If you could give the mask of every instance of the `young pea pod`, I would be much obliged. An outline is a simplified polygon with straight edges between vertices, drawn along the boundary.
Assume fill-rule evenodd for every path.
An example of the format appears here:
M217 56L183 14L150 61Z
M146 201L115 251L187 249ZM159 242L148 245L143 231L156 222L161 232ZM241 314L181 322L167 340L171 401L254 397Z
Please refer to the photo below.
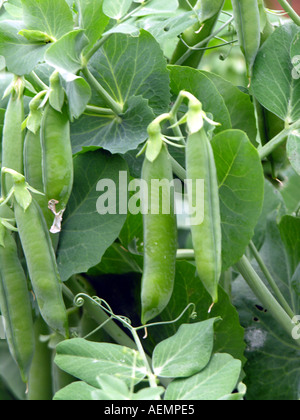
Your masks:
M260 18L260 14L258 0L232 0L233 11L236 24L236 28L241 49L245 57L247 68L248 77L252 77L252 70L255 59L259 49L261 41Z
M23 173L23 158L24 136L22 129L22 125L24 118L23 84L22 79L17 79L14 83L9 101L6 109L3 129L2 150L2 167L5 167L13 169L20 173ZM5 179L5 183L4 187L8 193L13 184L9 176Z
M24 150L24 166L25 176L26 180L30 186L41 192L44 192L43 176L42 161L42 151L40 135L39 129L36 134L28 130L25 137ZM36 200L42 211L46 221L49 230L53 222L53 216L51 212L48 207L48 203L47 199L45 195L36 195Z
M41 210L37 204L33 199L25 211L16 199L14 202L14 211L20 238L27 264L29 275L41 314L47 324L54 330L67 337L68 337L68 322L66 310L62 295L62 284L59 275L56 260L49 233Z
M142 172L142 179L146 181L148 188L147 195L145 192L144 201L148 206L145 212L144 219L144 268L142 280L142 290L141 294L142 306L142 323L145 324L150 320L160 314L168 304L172 294L174 285L177 244L177 234L176 217L174 213L174 196L170 190L170 183L173 179L172 168L170 159L167 148L164 143L158 156L152 163L145 157ZM156 182L166 182L166 188L162 187L162 194L157 186ZM170 202L170 204L164 210L164 205Z
M16 243L11 233L5 230L4 241L4 246L0 246L0 301L1 313L5 320L5 327L7 340L9 347L11 353L19 367L22 379L26 383L28 380L28 374L34 352L34 333L31 304L27 284L27 280L18 256Z
M73 182L73 168L72 151L70 137L70 125L66 109L64 109L61 113L57 111L48 104L44 112L41 128L41 138L43 162L43 179L46 197L48 201L53 200L57 202L56 211L63 211L66 207L72 190Z
M204 219L197 221L197 217L191 217L191 226L192 238L195 254L196 265L198 274L205 287L210 294L215 304L218 300L218 285L222 269L221 248L221 225L218 182L213 150L204 128L197 132L192 134L188 137L187 144L186 157L187 179L192 180L194 185L199 180L204 180ZM189 188L188 193L190 203L197 203L196 188Z

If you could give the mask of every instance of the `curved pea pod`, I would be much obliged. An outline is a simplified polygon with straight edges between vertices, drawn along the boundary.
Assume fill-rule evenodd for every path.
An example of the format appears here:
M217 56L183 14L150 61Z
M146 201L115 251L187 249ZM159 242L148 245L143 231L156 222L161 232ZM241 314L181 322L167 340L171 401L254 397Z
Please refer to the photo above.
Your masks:
M257 54L260 47L261 39L260 14L258 0L232 0L233 11L236 24L236 28L241 49L245 57L247 68L248 77L252 77L252 69Z
M26 277L18 256L16 243L11 233L6 230L4 238L4 246L0 246L0 301L1 313L5 320L5 326L6 336L10 351L17 364L19 367L22 379L26 383L28 380L28 375L31 363L34 353L34 333L31 304Z
M204 208L202 217L198 219L194 214L191 214L191 228L192 238L195 254L195 258L198 275L212 298L215 304L218 300L218 285L222 269L221 246L222 239L218 183L215 162L212 148L204 128L203 127L200 131L189 136L187 142L186 158L187 178L195 184L197 180L204 180ZM197 189L194 187L188 189L189 203L197 203Z
M25 211L15 199L14 208L15 216L19 234L27 265L30 278L40 311L43 318L50 328L63 335L68 338L68 323L67 314L62 294L62 285L57 266L56 260L49 233L42 213L40 208L33 199L31 203Z
M174 285L177 244L177 232L176 217L174 211L174 195L168 187L173 178L171 162L169 156L166 146L163 143L161 151L156 159L152 162L145 158L142 171L142 179L145 180L148 186L148 191L144 193L144 202L147 206L148 214L144 214L144 267L142 281L142 290L141 294L142 308L142 323L145 324L150 320L160 314L168 304L172 294ZM162 188L162 194L151 182L155 180L159 181L166 180L166 189ZM168 203L170 198L170 206L166 206L166 214L164 214L163 203Z
M22 125L24 118L24 106L23 95L13 90L10 97L5 114L2 143L2 167L10 168L15 170L19 173L23 174L23 158L24 138L24 134L22 130ZM6 191L9 192L13 184L9 176L5 178L5 185Z
M70 123L65 107L61 113L57 111L48 104L44 112L41 127L41 138L43 165L43 180L45 192L48 201L54 200L58 203L56 207L58 212L65 209L67 205L72 189L73 183L73 168L72 151L70 137Z

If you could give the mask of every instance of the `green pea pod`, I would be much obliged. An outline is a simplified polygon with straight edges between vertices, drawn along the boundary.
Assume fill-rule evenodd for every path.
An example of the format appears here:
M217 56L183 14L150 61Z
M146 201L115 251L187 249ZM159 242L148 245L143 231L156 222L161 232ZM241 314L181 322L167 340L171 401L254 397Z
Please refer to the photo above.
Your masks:
M205 53L205 47L210 43L205 41L212 33L217 23L224 4L224 0L214 0L213 2L210 0L200 0L195 5L195 9L199 14L200 22L198 22L188 29L182 34L182 38L185 44L180 40L174 52L171 60L171 64L179 64L183 66L188 66L194 68L198 68L201 60ZM193 47L202 42L204 43L200 50L189 50L187 46Z
M43 161L43 179L46 197L48 201L53 200L58 202L56 209L60 211L65 209L71 193L73 184L73 168L72 151L70 137L70 125L67 112L65 108L61 113L54 109L48 104L43 115L41 130L41 138Z
M25 211L15 199L14 206L14 211L20 238L27 264L29 275L41 314L47 324L54 330L67 337L68 337L68 323L66 310L62 295L62 284L59 275L56 260L49 233L41 210L34 199Z
M245 57L247 68L247 72L249 79L252 75L252 70L255 59L259 49L261 41L260 18L260 14L258 0L232 0L233 11L236 24L236 28L241 49Z
M177 244L177 234L176 217L174 213L174 196L171 190L167 193L164 188L161 195L159 190L155 186L151 185L151 181L155 180L159 181L166 180L170 183L173 179L172 168L168 152L166 147L163 143L161 151L157 158L152 162L145 158L142 171L142 179L145 180L148 186L147 197L145 194L145 201L147 205L148 214L144 214L144 268L142 280L142 290L141 294L142 306L142 323L145 324L150 320L160 314L169 302L173 291L174 284ZM163 207L163 203L167 203L169 198L167 195L170 194L170 206L164 215Z
M18 256L16 243L12 235L6 229L4 240L4 247L0 245L0 303L2 315L5 319L6 335L10 351L19 367L22 379L26 383L28 380L28 374L34 351L34 334L31 304L27 284L27 280Z
M27 400L42 401L52 400L53 395L52 388L52 351L49 347L47 342L41 341L41 335L47 336L49 334L49 330L43 319L39 316L34 323L35 343L35 351L29 374Z
M40 130L35 134L28 130L25 137L24 150L24 166L25 176L26 180L30 186L41 192L45 191L44 190L43 178L42 159L42 151L40 135ZM46 196L40 195L36 195L35 198L42 211L49 230L53 222L53 216L51 212L48 207L48 202Z
M195 254L196 265L198 274L205 287L210 294L215 304L218 300L218 285L220 278L222 268L221 249L221 226L218 181L212 146L203 127L200 131L189 136L187 142L186 158L187 178L193 181L194 187L188 189L189 203L197 203L197 190L195 186L197 180L204 180L204 213L199 221L197 217L191 217L191 226L192 238Z
M2 167L12 168L23 175L23 158L24 136L22 129L22 125L24 118L24 112L23 93L14 89L11 94L5 114L3 130L2 149ZM13 184L9 176L5 183L6 192L9 192Z

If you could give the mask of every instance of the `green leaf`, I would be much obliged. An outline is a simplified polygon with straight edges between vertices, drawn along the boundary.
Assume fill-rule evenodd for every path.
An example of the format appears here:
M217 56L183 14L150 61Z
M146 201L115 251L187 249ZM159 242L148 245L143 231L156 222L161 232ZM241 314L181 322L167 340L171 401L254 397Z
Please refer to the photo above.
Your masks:
M152 343L157 344L175 334L182 323L190 323L202 321L217 317L221 317L222 321L215 323L214 329L215 331L214 352L230 353L235 358L239 359L245 364L244 349L245 349L244 336L244 330L240 326L238 314L229 297L220 286L219 289L219 301L212 309L210 315L208 312L211 302L211 298L196 273L195 265L186 261L177 261L174 289L170 302L167 307L159 317L157 321L169 321L177 318L180 313L191 303L195 304L196 308L197 317L193 322L190 318L191 310L181 318L179 322L169 325L160 325L149 329L148 333L150 337L144 344L149 353L153 351Z
M135 13L134 16L142 16L156 14L162 15L164 14L168 14L171 12L175 11L178 7L178 0L168 0L168 2L163 2L160 0L152 0L149 4L145 4L145 6L140 10Z
M45 59L47 63L58 70L63 75L65 72L70 73L75 75L82 67L81 60L81 53L84 48L89 42L83 30L79 29L70 32L63 36L56 42L50 46L45 56ZM65 54L67 50L68 54Z
M91 97L92 92L90 87L86 80L81 77L77 76L72 79L73 80L63 81L64 87L67 95L70 115L71 122L74 118L77 119L83 114L89 101Z
M225 270L237 262L243 255L250 241L254 235L254 229L258 221L262 210L264 195L264 177L262 165L257 151L251 143L244 132L237 130L228 130L217 135L213 138L212 143L216 164L219 183L220 202L222 229L222 248L223 270Z
M201 372L187 379L175 379L168 387L165 396L165 400L218 400L231 393L237 384L241 371L241 362L232 358L232 356L225 354L215 354L206 368Z
M257 131L254 107L250 95L246 94L231 83L216 74L207 72L201 72L212 81L223 98L230 115L233 130L234 129L238 129L246 132L252 144L257 145L256 139L257 135Z
M216 318L208 319L210 320L192 324L182 324L175 335L163 341L156 346L153 353L153 365L154 373L160 377L175 378L188 377L201 371L208 363L212 354L214 338L214 325Z
M279 228L282 240L285 246L286 251L289 264L289 269L290 277L292 276L300 262L300 218L291 216L284 216L281 220L279 224Z
M143 257L141 256L133 255L124 249L123 247L116 243L114 243L105 253L102 258L100 263L96 266L91 268L88 272L88 275L93 276L97 276L107 274L123 274L136 272L141 274L142 268Z
M300 119L300 79L293 78L293 69L291 53L291 46L295 36L299 30L299 27L293 23L287 23L277 28L274 32L263 45L258 54L254 65L252 83L252 92L261 104L270 111L274 113L283 120L289 123ZM276 54L273 53L276 49Z
M186 90L195 96L202 104L204 111L213 115L213 120L221 124L221 125L215 128L215 133L223 131L232 127L229 112L222 97L215 86L203 72L188 67L174 66L168 66L170 71L171 85L171 89L174 95L178 95L181 90Z
M79 382L74 382L58 391L54 396L53 401L85 401L104 400L109 399L105 393L98 389L89 385L81 381L77 381Z
M105 116L96 116L84 115L71 125L71 133L73 152L78 153L84 148L94 146L101 147L113 153L119 153L123 154L130 150L135 150L140 144L146 140L148 136L147 131L147 127L155 117L154 113L148 104L148 101L140 96L136 97L134 96L129 98L124 109L124 113L121 117Z
M293 132L293 133L289 135L287 143L287 150L288 158L295 171L300 175L300 134L299 130Z
M127 165L120 156L111 156L101 151L96 151L77 156L74 161L74 184L72 194L64 217L57 257L59 270L63 281L67 280L70 276L76 273L86 272L92 267L98 264L106 250L108 249L118 236L126 219L126 214L108 214L102 215L98 214L96 206L98 199L104 192L97 192L96 186L102 178L108 179L116 185L117 201L118 199L119 171L127 172Z
M103 11L105 15L111 18L118 20L125 16L129 10L132 3L132 0L114 0L113 2L110 0L104 0L103 3Z
M300 350L290 335L285 332L278 324L256 297L242 278L238 277L233 283L233 302L237 308L240 315L241 324L245 329L245 340L247 344L245 355L248 361L244 368L246 375L244 381L247 387L247 400L299 400L299 391L298 387L300 371L299 364ZM263 246L260 251L260 255L278 286L281 292L296 314L299 314L300 306L300 297L296 295L293 282L294 279L290 277L285 247L282 242L276 221L270 219L266 226L266 238ZM263 280L264 278L256 263L252 262L253 267Z
M136 351L116 344L100 343L90 342L80 338L74 339L62 342L56 347L56 353L55 362L59 368L65 371L71 375L84 381L90 385L99 388L99 377L104 374L114 375L117 378L124 380L126 384L131 385L132 381L136 384L140 382L145 376L145 368L143 362Z
M65 34L73 30L73 19L72 12L65 0L22 0L23 10L23 17L25 25L27 29L38 30L47 34L57 39L61 38Z
M284 182L282 187L280 191L285 203L288 213L292 213L298 210L300 206L300 175L297 174L291 166L283 174L284 178Z
M166 61L158 44L151 34L141 29L139 37L132 37L122 34L113 34L100 50L93 56L90 62L90 70L99 82L113 97L119 104L126 104L129 98L141 95L149 101L149 105L157 116L165 112L168 108L170 99L169 86L169 75L166 66ZM96 96L95 97L99 102L99 106L103 105L103 100Z
M77 4L79 16L79 25L80 29L84 29L86 35L90 42L89 47L92 47L96 41L100 38L109 22L109 18L104 15L103 10L103 0L77 0ZM84 52L89 48L87 46Z
M44 44L40 42L33 42L29 41L17 33L24 27L22 22L14 21L2 21L0 28L0 55L4 56L6 61L6 65L9 72L13 73L20 76L30 73L39 61L43 60L44 54L49 46L51 44Z
M126 400L130 399L130 392L128 387L124 381L118 378L111 375L108 375L104 374L98 377L98 379L99 386L100 386L104 393L112 399L117 400Z
M165 390L163 387L158 387L154 388L145 388L139 391L135 394L134 394L132 399L141 401L144 400L155 400L163 394Z

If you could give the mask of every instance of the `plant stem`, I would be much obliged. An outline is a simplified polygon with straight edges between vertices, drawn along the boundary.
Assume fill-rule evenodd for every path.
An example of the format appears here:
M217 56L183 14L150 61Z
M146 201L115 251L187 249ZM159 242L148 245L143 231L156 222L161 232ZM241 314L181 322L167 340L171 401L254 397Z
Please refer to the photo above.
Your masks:
M259 149L258 148L260 158L262 160L268 156L273 152L281 145L285 142L287 138L292 131L300 128L300 120L293 124L288 128L285 129L276 136L265 145Z
M241 260L236 264L238 270L241 274L255 295L278 323L285 330L289 336L293 339L292 332L293 334L294 325L291 319L285 311L270 292L253 268L246 256L243 256ZM300 339L294 340L300 348Z
M96 106L91 105L87 105L85 112L87 114L92 115L111 116L115 116L115 114L113 110L108 108L104 108Z
M170 154L170 157L172 165L172 169L174 173L177 177L183 181L187 180L186 179L186 171Z
M116 115L120 115L123 111L123 109L122 105L115 101L110 95L100 84L92 74L86 66L82 68L82 72L85 77L90 84L105 101L110 108L114 111Z
M181 249L177 250L177 257L176 255L177 260L194 260L195 258L195 254L194 250L190 249Z
M251 241L249 245L249 247L254 257L266 278L270 286L274 292L283 308L292 319L295 315L288 303L282 294L280 290L272 276L261 257L253 242Z
M233 15L232 17L216 31L212 34L197 44L192 47L194 49L189 48L189 50L184 54L176 61L175 65L181 65L188 59L195 49L201 48L202 47L208 44L209 40L210 41L216 36L224 30L234 19Z
M278 2L281 6L287 13L294 22L299 26L300 26L300 17L292 7L286 0L278 0Z
M39 85L42 90L47 90L47 91L49 90L49 86L46 85L37 75L33 70L31 73L31 75L35 82Z

